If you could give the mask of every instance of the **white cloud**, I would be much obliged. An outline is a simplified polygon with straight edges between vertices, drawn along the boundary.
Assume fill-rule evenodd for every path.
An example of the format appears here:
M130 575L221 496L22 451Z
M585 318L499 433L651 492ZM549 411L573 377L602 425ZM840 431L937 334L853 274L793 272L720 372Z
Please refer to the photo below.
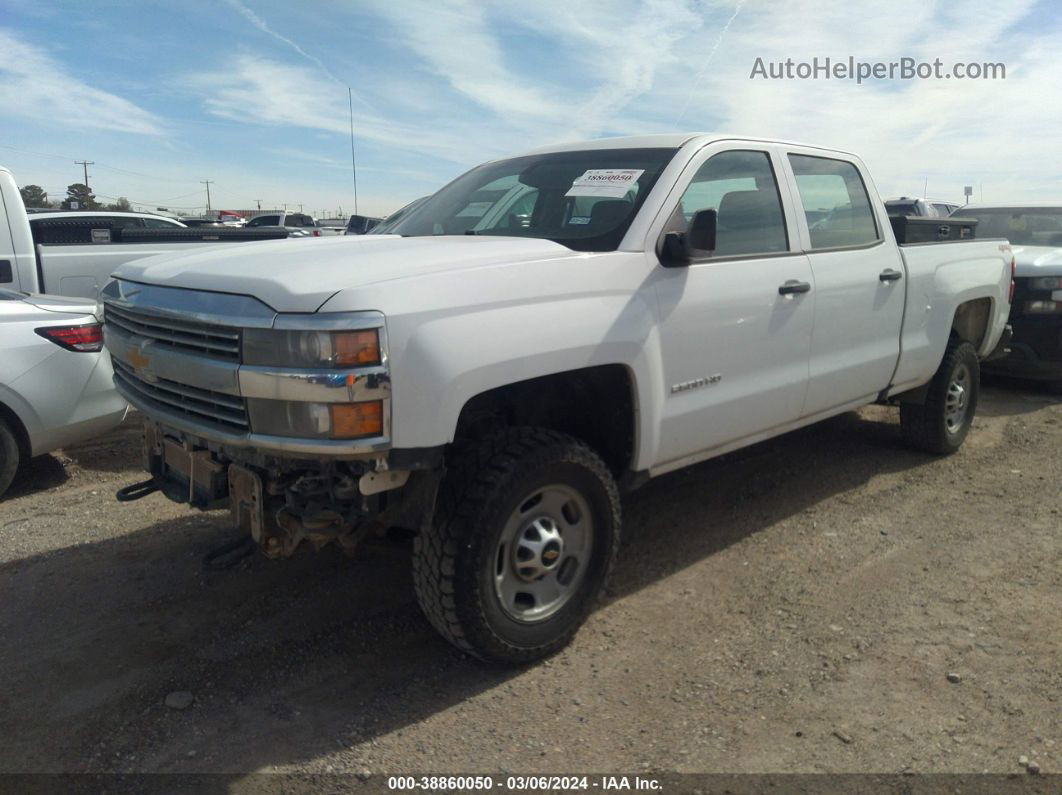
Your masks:
M300 67L245 53L234 58L221 69L192 75L187 79L189 84L201 90L205 107L212 115L237 121L317 130L344 136L349 135L350 119L347 94L343 87L321 81L314 70L308 67ZM403 122L355 109L354 124L357 139L388 145L400 150L421 152L452 161L465 163L474 162L485 145L483 127L473 125L463 118L431 119L431 125Z
M518 5L499 0L411 0L378 6L381 48L390 49L387 59L370 65L377 78L362 81L378 112L355 108L358 139L467 165L538 144L615 132L638 133L697 127L823 144L860 152L871 165L884 193L911 193L929 176L930 192L956 193L964 183L986 181L986 198L1022 198L1057 190L1057 131L1062 125L1062 108L1053 91L1062 81L1062 32L1030 23L1037 12L1033 0L1017 0L1002 7L989 0L953 0L945 5L905 0L875 6L808 0L783 5L755 0L548 0ZM245 54L202 78L204 102L211 114L234 120L347 134L347 98L320 78L325 65L316 57L299 50L317 69ZM891 61L907 56L922 60L1006 62L1006 81L914 81L865 83L831 80L750 81L749 73L756 56L771 60L849 57L869 61Z
M52 125L62 125L75 130L94 129L149 135L162 135L162 123L158 117L123 98L93 87L82 80L40 48L22 41L14 32L0 28L0 106L5 114L11 114Z
M486 6L476 0L404 0L382 4L374 10L391 21L402 43L423 60L432 72L445 80L458 92L491 112L504 116L529 117L555 116L566 109L563 103L551 97L549 91L537 88L529 75L512 72L507 65L504 51L497 34L490 26Z
M319 58L306 52L302 47L289 38L276 32L258 15L238 0L226 0L227 4L257 29L290 48L305 59L311 62L319 68L331 79L337 83L342 84Z

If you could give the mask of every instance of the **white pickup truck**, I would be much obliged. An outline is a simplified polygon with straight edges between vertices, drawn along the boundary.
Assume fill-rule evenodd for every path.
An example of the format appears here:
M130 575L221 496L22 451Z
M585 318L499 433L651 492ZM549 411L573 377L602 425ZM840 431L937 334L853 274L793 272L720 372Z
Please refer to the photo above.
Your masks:
M95 298L116 267L126 262L163 253L181 253L193 245L198 251L207 246L284 238L288 233L282 229L185 228L179 224L159 227L131 226L126 219L87 213L83 215L72 213L34 215L32 226L14 178L8 169L0 167L0 288L26 293L46 293L59 296Z
M300 542L354 544L367 534L398 526L415 531L413 564L416 593L430 622L453 644L486 660L521 662L547 655L565 644L586 617L614 562L620 535L620 492L646 479L874 402L899 403L903 435L935 454L955 451L968 433L978 399L979 361L995 349L1005 329L1014 264L1006 240L980 240L899 246L863 162L849 153L775 141L678 134L601 140L546 149L476 167L414 208L386 234L324 240L310 250L295 240L142 261L123 266L104 292L106 344L114 359L117 387L145 415L145 464L152 479L119 492L127 500L157 490L202 509L225 508L269 556L289 556Z

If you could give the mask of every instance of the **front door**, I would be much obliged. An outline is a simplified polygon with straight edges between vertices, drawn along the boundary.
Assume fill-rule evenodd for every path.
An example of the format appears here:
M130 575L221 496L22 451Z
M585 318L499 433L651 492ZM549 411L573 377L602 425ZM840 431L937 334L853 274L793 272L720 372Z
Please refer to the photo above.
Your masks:
M814 300L811 270L806 256L791 244L792 214L788 224L774 162L769 151L729 150L703 153L686 171L691 174L671 223L686 224L697 210L717 210L717 241L713 255L686 267L660 268L655 283L658 301L665 395L656 469L668 469L713 450L795 421L800 415L806 392Z

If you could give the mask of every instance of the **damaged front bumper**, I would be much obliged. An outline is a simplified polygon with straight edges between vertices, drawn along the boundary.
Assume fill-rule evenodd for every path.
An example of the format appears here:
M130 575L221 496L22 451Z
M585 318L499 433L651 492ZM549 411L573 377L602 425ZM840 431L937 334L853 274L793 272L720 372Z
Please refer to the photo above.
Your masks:
M349 550L368 534L396 526L418 531L431 517L442 472L442 449L403 451L392 450L376 459L350 459L282 456L226 445L181 431L146 417L143 426L143 467L151 476L150 484L138 484L135 498L157 490L172 500L204 510L229 510L234 525L250 535L268 557L289 557L304 540L319 548L331 542Z

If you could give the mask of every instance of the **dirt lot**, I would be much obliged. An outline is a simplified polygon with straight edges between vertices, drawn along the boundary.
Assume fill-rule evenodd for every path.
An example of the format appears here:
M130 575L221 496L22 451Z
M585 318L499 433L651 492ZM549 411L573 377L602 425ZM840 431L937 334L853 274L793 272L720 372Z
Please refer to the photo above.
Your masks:
M201 557L231 537L224 514L195 514L156 495L126 506L113 501L115 489L140 477L134 424L100 441L34 462L0 508L0 771L307 771L311 772L840 771L1019 772L1023 754L1049 772L1062 769L1062 401L1034 388L998 382L987 386L974 432L959 455L940 460L906 450L899 442L894 412L873 407L653 482L625 500L626 540L610 593L567 651L524 671L490 668L464 657L435 636L416 608L408 570L408 545L379 545L354 562L330 550L276 563L254 555L226 572L205 572ZM182 711L163 704L171 691L190 691L195 701Z

